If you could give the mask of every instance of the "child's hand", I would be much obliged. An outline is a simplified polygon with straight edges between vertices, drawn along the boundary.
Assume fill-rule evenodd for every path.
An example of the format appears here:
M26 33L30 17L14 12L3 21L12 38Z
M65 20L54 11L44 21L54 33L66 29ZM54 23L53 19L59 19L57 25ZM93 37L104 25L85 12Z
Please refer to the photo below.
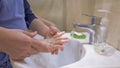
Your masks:
M63 44L67 42L68 42L68 38L65 37L61 37L66 33L64 32L57 32L59 33L55 33L57 34L52 37L48 39L47 38L47 42L51 43L50 44L50 46L49 46L52 54L58 54L58 50L61 49L59 50L64 50L64 48Z

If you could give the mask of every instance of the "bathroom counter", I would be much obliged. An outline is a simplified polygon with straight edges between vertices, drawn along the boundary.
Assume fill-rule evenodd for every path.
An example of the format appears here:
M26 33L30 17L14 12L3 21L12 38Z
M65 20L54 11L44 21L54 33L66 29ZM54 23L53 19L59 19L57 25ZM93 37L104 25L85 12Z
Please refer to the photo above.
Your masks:
M99 54L95 52L94 47L95 46L91 45L86 44L84 45L83 45L85 50L85 54L83 58L77 62L74 63L60 68L120 68L120 52L116 50L115 49L115 53L111 56L107 56L99 55Z
M107 56L99 55L99 54L95 52L94 47L93 45L84 44L82 48L83 49L83 53L81 52L79 52L79 47L77 47L75 45L77 45L78 44L78 46L80 46L80 49L82 45L79 44L78 43L81 42L86 42L85 40L75 41L76 40L72 41L72 39L69 44L65 46L69 47L63 51L65 52L62 51L61 53L64 53L60 56L58 56L62 59L59 59L63 61L59 62L59 64L61 64L68 61L69 62L73 62L71 63L73 64L69 63L69 65L66 65L63 67L60 66L60 68L120 68L120 52L116 50L115 51L113 55L111 56ZM54 66L54 62L56 61L56 56L49 54L44 54L38 53L38 54L30 56L31 57L27 57L23 63L14 61L13 64L14 68L41 68L39 67L44 68L57 68L55 67L51 67L49 66ZM65 36L71 39L73 38L71 38L69 33L68 33L66 34L65 35ZM37 35L39 36L34 37L39 40L40 38L41 40L41 36ZM74 57L76 61L74 63L73 61L73 56L76 56ZM75 43L74 46L72 46L72 43ZM90 40L88 39L87 39L88 41ZM56 62L55 65L56 67ZM41 67L44 66L46 67ZM71 47L70 45L71 43ZM72 58L70 58L71 56ZM80 58L82 59L79 59Z

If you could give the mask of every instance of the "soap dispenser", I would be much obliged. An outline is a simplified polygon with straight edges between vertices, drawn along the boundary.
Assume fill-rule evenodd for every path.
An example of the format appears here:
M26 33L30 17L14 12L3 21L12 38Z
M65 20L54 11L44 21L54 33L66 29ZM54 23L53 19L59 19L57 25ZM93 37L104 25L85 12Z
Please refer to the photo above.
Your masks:
M104 13L104 18L103 16L100 22L96 22L95 25L94 29L95 33L95 38L94 36L95 40L95 43L105 43L106 42L107 32L108 26L108 22L109 22L107 17L108 13L108 11L106 10L98 10L98 12Z
M95 46L95 51L100 54L103 55L109 56L113 54L114 53L114 49L110 46L108 46L108 44L106 42L107 35L108 29L108 23L109 21L107 17L108 13L111 13L107 10L98 10L98 12L103 13L104 13L104 18L103 16L100 23L96 23L94 30L95 28L95 38L94 36L95 40L94 44Z

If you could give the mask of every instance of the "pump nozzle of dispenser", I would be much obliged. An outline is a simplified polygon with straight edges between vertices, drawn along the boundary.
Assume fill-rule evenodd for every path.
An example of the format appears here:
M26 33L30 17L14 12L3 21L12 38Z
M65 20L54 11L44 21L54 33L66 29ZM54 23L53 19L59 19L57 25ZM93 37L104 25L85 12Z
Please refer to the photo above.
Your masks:
M108 20L108 13L110 13L110 11L108 10L98 10L99 13L103 13L104 15L101 20L101 23L99 24L106 26L107 27L109 21Z

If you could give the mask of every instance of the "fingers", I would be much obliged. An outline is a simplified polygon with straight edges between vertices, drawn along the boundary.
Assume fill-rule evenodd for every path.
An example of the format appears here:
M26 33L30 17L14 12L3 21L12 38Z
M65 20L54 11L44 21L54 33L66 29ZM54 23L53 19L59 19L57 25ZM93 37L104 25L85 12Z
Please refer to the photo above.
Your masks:
M35 32L30 32L31 37L35 37L33 36L37 35L37 31L33 31Z
M62 45L50 45L51 54L56 54L57 56L59 49L62 51L64 50L64 46Z
M69 41L69 39L65 37L61 37L66 33L64 32L59 32L55 35L50 39L49 38L49 42L50 42L52 46L50 46L51 52L51 54L56 54L57 55L60 48L61 52L62 50L63 52L64 48L63 44Z
M49 45L48 47L49 44L45 42L43 41L45 40L33 40L33 43L32 48L33 48L38 51L41 52L50 52Z
M51 54L52 54L55 55L53 54L58 55L59 49L62 51L64 50L64 46L59 46L59 47L52 51Z
M69 39L67 38L57 38L55 44L63 44L69 41Z
M54 35L61 30L59 30L59 29L54 26L50 26L49 29L50 27L50 34Z
M65 34L64 30L63 32L59 32L55 35L52 37L55 38L60 37Z
M58 32L56 30L50 29L50 33L52 36L56 34Z
M59 49L55 49L57 50L52 51L52 54L58 55L58 53Z
M31 50L30 54L27 55L29 56L33 54L35 54L39 52L51 52L53 54L58 54L59 48L62 52L64 49L64 48L63 44L69 41L68 38L62 37L60 37L66 33L64 32L58 32L57 34L53 36L51 43L51 44L55 46L50 47L52 46L49 46L49 44L45 42L46 41L32 39L32 44L34 45L31 46ZM33 37L38 33L36 32L31 32L23 31L23 33L31 37Z
M37 31L32 32L24 31L23 32L23 33L33 38L36 34L37 36Z
M31 54L36 54L40 51L38 49L37 51L35 47L32 47L35 45L31 45L31 53L29 54L33 55Z
M54 26L49 26L49 30L50 29L48 33L46 34L45 38L50 38L57 34L60 30L56 27Z
M64 50L64 46L60 46L60 50L63 51Z
M57 55L59 50L60 49L56 49L52 51L51 50L51 54L52 54L55 55L53 54Z

